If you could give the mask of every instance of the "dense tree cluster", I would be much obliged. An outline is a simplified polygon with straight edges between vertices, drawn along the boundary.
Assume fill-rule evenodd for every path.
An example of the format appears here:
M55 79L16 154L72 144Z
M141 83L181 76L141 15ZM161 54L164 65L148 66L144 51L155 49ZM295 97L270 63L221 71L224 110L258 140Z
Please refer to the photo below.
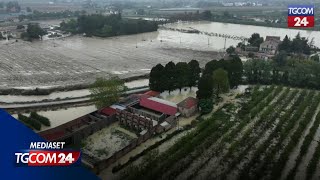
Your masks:
M120 35L135 34L139 33L156 31L158 28L157 22L144 20L140 19L122 19L121 14L105 16L97 14L91 15L83 15L79 16L77 20L71 20L67 22L62 22L60 25L61 29L73 33L84 33L88 36L108 37L113 36Z
M300 36L300 33L298 33L295 38L291 40L291 39L287 37L289 36L285 36L285 37L280 45L279 43L279 48L278 46L279 51L284 51L289 54L290 53L299 54L303 54L310 55L311 51L312 40L310 43L309 40L307 38L303 37Z
M5 5L6 7L6 11L9 12L14 12L12 13L20 12L21 8L18 2L14 1L9 1L11 2L7 2Z
M260 47L260 45L264 40L262 36L261 38L259 33L255 33L254 34L253 33L249 39L248 38L248 42L249 42L251 46Z
M242 81L243 67L241 59L237 56L231 56L229 58L231 59L227 60L222 60L224 59L217 61L218 60L213 60L207 63L204 70L204 74L207 74L212 75L213 71L217 70L217 69L221 68L227 71L228 73L228 77L231 89L232 88L238 86Z
M253 59L255 60L249 60L244 63L244 74L247 79L248 83L255 84L259 83L262 84L281 84L304 88L311 88L320 89L320 66L319 62L307 60L287 59L284 66L279 66L276 61L268 61Z
M243 67L241 60L238 56L230 56L228 60L224 60L216 61L218 60L213 60L207 63L198 84L197 96L200 100L199 107L203 114L211 112L213 105L212 99L214 94L218 97L222 93L228 92L230 87L234 87L239 85L242 81ZM211 109L208 108L211 107Z
M189 87L196 86L200 77L200 75L201 69L200 69L198 61L194 60L193 60L188 63L184 62L180 62L176 64L172 62L167 63L164 68L160 63L151 69L149 83L150 89L157 91L162 92L166 90L169 90L169 92L178 88L181 90L184 87Z
M27 27L27 28L26 32L25 32L21 34L21 38L24 39L31 41L33 39L40 39L38 38L42 39L42 35L43 36L48 33L40 27L39 24L31 23L29 23Z

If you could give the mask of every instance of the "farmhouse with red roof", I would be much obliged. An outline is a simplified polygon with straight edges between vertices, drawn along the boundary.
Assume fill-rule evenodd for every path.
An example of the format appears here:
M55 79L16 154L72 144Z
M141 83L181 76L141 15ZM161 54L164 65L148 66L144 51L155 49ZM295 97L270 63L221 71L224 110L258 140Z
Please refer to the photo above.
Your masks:
M189 97L182 101L183 102L178 103L178 109L182 116L187 117L189 117L195 114L198 110L198 99L191 97Z

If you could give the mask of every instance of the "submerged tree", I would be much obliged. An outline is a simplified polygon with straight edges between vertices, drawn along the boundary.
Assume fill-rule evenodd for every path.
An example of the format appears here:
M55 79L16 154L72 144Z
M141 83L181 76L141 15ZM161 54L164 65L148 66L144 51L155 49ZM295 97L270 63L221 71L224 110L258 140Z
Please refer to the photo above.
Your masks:
M190 68L188 64L185 62L180 62L176 64L176 77L177 75L176 80L177 86L180 90L180 92L182 88L188 86L189 83L188 78L188 73L190 72Z
M228 77L228 72L220 68L214 71L212 76L213 82L213 87L217 97L222 93L226 93L229 92L229 87L230 89Z
M191 89L192 86L196 86L200 78L201 69L199 65L199 62L196 60L192 60L188 63L189 67L189 74L188 81L189 81L188 85Z
M236 55L235 56L231 56L231 59L228 61L224 61L225 65L226 64L224 69L228 72L228 76L230 85L230 87L237 87L240 83L241 85L243 73L243 64L240 58Z
M200 79L198 85L197 98L200 99L208 99L212 98L213 92L213 81L212 76L208 75L203 75Z
M117 77L112 77L109 79L99 78L92 84L90 88L91 96L90 95L91 100L95 103L96 107L100 109L100 108L104 107L109 106L118 101L122 93L127 89L122 80Z
M37 24L29 23L27 27L26 33L21 34L22 38L33 39L40 39L38 38L42 39L42 35L43 37L47 32L40 27L39 24Z
M168 92L170 93L173 89L174 91L177 87L177 83L176 76L177 78L176 69L176 65L171 61L168 63L167 63L164 69L164 77L165 77L164 79L166 83L165 84L165 89L170 91Z
M150 73L149 84L150 89L156 91L162 92L167 89L165 89L164 72L164 67L160 64L158 64L152 68Z

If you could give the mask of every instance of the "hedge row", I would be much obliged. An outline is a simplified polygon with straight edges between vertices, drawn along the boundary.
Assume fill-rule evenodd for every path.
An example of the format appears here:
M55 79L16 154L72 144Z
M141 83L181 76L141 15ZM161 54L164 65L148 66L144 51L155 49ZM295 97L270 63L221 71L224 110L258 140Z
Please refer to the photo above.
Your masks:
M30 125L33 129L40 130L41 128L41 123L38 121L28 117L21 114L18 114L18 119L28 125L29 125L30 128Z
M30 118L34 119L38 121L42 124L46 126L51 126L50 120L47 118L38 114L35 112L31 112L30 114Z

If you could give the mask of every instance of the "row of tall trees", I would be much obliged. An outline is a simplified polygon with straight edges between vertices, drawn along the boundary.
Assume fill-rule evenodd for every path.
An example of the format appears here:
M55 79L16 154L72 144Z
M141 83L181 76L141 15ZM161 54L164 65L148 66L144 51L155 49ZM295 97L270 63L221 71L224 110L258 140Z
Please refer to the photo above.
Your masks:
M305 88L320 89L320 65L317 61L294 59L287 59L285 65L281 66L280 67L276 61L268 61L253 59L254 60L249 60L244 63L244 74L246 78L248 83L255 84L259 83L262 84L282 84L297 87Z
M31 12L30 14L26 15L23 14L18 17L20 21L22 21L26 19L31 20L49 19L53 19L58 18L56 19L63 18L77 17L86 13L87 12L83 10L81 11L72 11L68 10L56 12L45 12L34 10L33 12L31 11L33 10L29 7L26 8L27 12Z
M156 31L158 28L158 23L154 21L150 21L139 19L122 19L121 14L113 15L106 16L98 14L94 14L90 15L80 15L76 20L74 19L67 22L63 21L60 25L61 30L67 31L73 33L84 33L88 36L108 37L112 36L121 35L134 34L146 32Z
M160 64L158 64L154 67L152 69L150 73L150 77L149 82L150 89L157 91L162 92L166 90L169 90L169 92L178 88L181 90L184 87L191 87L196 86L200 77L200 74L201 70L199 66L199 62L195 60L193 60L188 63L184 62L179 62L176 64L171 61L164 66Z

